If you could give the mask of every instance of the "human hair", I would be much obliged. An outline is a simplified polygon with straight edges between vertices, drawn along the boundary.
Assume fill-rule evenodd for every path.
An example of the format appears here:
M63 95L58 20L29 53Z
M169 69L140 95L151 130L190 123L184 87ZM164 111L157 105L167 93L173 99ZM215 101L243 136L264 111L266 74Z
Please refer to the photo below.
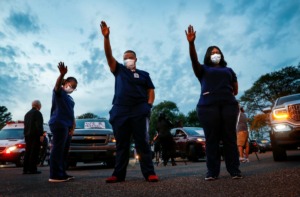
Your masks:
M222 67L226 67L227 66L227 62L225 61L224 56L222 52L219 47L215 46L210 46L209 48L208 46L204 59L204 64L208 66L214 66L214 65L211 60L211 53L214 48L218 49L220 53L221 57L220 63L218 64Z
M66 82L70 82L73 81L77 84L78 84L77 79L73 77L68 77L68 78L63 80L62 84L63 86Z
M240 110L243 114L245 111L243 107L240 107Z
M132 50L126 50L124 53L124 54L129 53L133 53L136 58L136 53Z
M35 100L33 101L32 102L32 107L40 109L38 108L41 108L41 102L39 100Z

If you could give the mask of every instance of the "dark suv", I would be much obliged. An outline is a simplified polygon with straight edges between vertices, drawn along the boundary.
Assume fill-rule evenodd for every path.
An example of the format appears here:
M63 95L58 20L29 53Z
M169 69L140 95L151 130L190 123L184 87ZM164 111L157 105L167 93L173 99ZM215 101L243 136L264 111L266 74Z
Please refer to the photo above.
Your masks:
M69 153L68 160L68 166L75 167L78 162L90 163L95 162L105 162L108 167L114 167L115 163L116 147L116 142L114 137L112 128L108 120L104 118L98 118L96 119L76 119L76 128L72 137Z
M205 149L206 145L205 141L204 132L202 128L200 127L178 127L180 128L175 128L171 129L171 133L176 144L176 157L187 158L192 161L196 161L200 158L204 158L205 156Z
M262 110L266 113L270 113L270 124L271 128L270 133L270 137L274 161L282 161L287 159L286 150L292 150L299 149L300 145L300 94L294 94L278 98L275 102L274 106L271 108L269 107Z

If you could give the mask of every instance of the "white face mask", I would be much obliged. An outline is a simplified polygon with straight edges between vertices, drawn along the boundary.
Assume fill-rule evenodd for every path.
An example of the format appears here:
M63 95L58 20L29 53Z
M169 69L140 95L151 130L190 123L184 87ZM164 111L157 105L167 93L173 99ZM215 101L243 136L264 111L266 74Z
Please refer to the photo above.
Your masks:
M125 60L124 61L124 65L125 65L127 69L131 70L135 69L136 65L135 67L135 60L131 59L127 59Z
M67 86L63 89L65 90L67 94L71 94L74 90L70 85Z
M213 54L212 56L211 54L211 59L212 63L216 64L220 64L219 63L221 59L221 54Z

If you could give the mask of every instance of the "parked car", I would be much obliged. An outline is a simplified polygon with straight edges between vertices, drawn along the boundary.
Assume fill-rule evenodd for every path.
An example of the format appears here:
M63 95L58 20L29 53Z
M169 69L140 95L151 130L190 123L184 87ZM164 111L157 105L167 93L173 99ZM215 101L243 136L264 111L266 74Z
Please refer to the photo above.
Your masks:
M14 163L18 167L22 167L24 163L25 149L26 145L24 137L24 121L9 121L0 131L0 162L3 163L8 163L6 162ZM43 126L48 135L46 137L52 136L51 135L50 130L48 125L44 124ZM46 162L49 163L50 148L50 144L49 142L49 147L47 148L46 157Z
M257 139L256 141L258 145L259 149L258 152L261 153L265 153L266 151L270 151L271 149L271 142L269 140L265 139Z
M171 133L176 144L176 157L187 158L192 161L196 161L200 158L205 158L205 140L203 128L199 127L177 127L179 128L175 128L171 129Z
M282 161L287 159L286 150L295 150L300 148L300 94L294 94L277 98L273 107L269 107L262 110L266 113L270 113L270 122L271 128L270 133L270 137L274 161Z
M78 162L90 163L95 162L105 162L106 165L110 167L114 167L115 163L116 147L116 141L114 137L112 128L108 120L104 118L98 118L94 119L76 119L76 128L72 137L69 151L68 162L68 166L75 167Z
M249 154L253 153L254 151L254 153L259 152L259 146L256 140L249 139L248 142L249 140Z

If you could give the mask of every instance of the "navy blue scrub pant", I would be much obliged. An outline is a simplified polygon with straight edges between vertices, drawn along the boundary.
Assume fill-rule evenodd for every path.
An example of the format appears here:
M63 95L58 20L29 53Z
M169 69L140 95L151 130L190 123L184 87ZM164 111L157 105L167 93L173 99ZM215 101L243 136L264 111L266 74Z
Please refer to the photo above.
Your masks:
M227 105L219 105L201 106L197 106L197 112L200 123L203 127L206 139L206 162L208 171L206 176L218 177L220 172L221 159L220 146L220 139L223 143L223 145L226 168L230 175L233 176L241 173L239 169L239 157L237 145L236 130L237 123L237 119L239 111L238 104Z
M55 125L50 125L50 128L53 135L52 140L52 147L50 157L50 178L53 179L62 178L66 178L67 174L66 175L67 164L67 160L70 144L71 139L72 137L69 133L69 128L67 127L63 127Z
M147 181L149 175L155 175L151 149L149 143L149 135L148 131L149 125L149 116L150 108L146 104L142 104L134 107L114 106L110 112L110 122L112 125L116 142L116 164L112 176L116 176L120 181L125 180L126 176L126 171L129 161L129 152L131 140L131 135L133 138L135 143L135 147L139 156L139 160L142 174Z

